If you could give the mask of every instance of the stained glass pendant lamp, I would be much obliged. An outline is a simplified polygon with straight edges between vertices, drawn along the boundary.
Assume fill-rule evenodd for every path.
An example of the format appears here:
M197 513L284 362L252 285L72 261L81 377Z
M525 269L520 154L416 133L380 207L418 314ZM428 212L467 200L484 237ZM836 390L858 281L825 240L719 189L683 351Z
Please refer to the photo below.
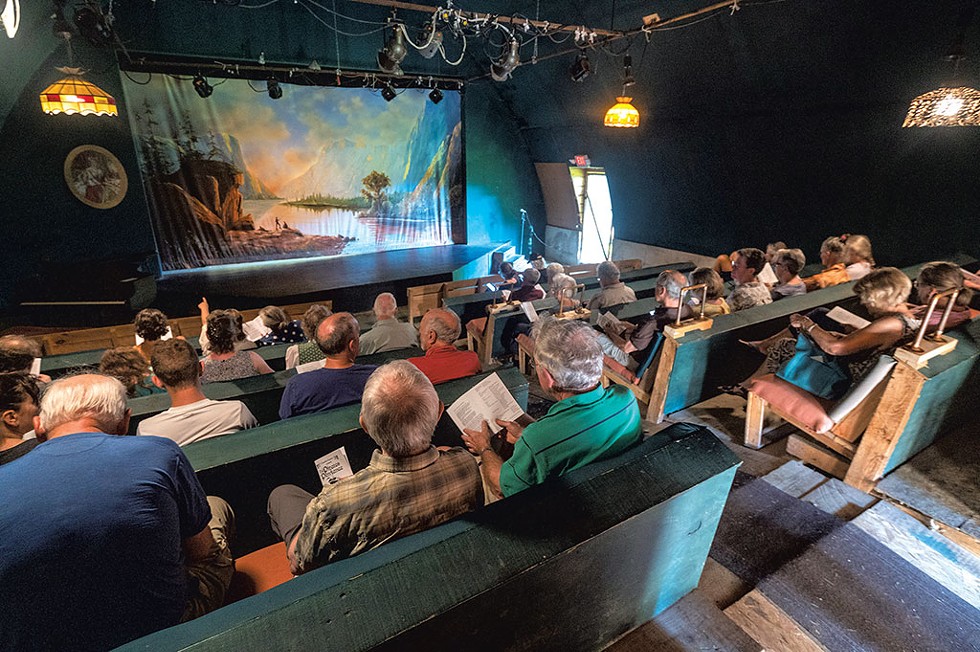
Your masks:
M980 90L955 82L915 97L911 103L902 127L939 127L962 126L980 126ZM962 30L945 59L954 63L953 79L957 79L960 62L966 58L963 42L966 28L972 20L974 9L964 10L960 18L960 26Z
M114 98L94 84L82 78L82 72L79 68L61 67L58 70L67 76L49 85L40 95L41 109L48 114L64 113L70 115L76 114L85 115L99 115L118 116L118 109Z
M634 128L639 127L640 115L637 109L631 104L632 98L625 95L624 91L624 95L617 98L616 104L607 110L604 119L604 126L609 127Z

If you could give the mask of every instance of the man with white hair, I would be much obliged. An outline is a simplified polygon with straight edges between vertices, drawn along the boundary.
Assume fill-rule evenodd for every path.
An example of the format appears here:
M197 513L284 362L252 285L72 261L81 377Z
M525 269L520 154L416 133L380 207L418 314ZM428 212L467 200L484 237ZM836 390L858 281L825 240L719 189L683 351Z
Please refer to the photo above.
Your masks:
M443 309L431 309L423 316L419 327L421 347L425 352L424 356L409 358L408 361L420 369L433 384L439 384L447 381L474 375L481 372L479 357L475 352L457 349L455 343L461 332L461 322L454 311Z
M620 454L638 443L642 439L641 419L636 399L628 389L619 385L603 388L600 383L603 365L603 354L596 332L579 320L560 320L548 318L538 321L541 326L535 338L535 359L537 375L542 388L557 400L544 417L524 427L515 422L496 419L497 425L506 429L506 439L515 446L512 454L506 461L492 448L490 427L485 420L480 431L465 429L463 439L470 451L480 456L484 480L495 494L508 496L584 465Z
M394 361L380 367L371 375L364 389L360 418L360 425L381 449L374 451L369 467L325 487L317 497L293 485L278 486L269 497L268 509L273 530L285 541L292 572L297 575L328 563L350 557L388 542L435 526L483 505L483 494L480 473L473 457L462 448L436 449L430 442L443 407L430 381L408 361Z
M666 270L657 277L655 289L655 298L660 305L649 315L636 324L628 324L626 332L622 334L607 330L605 334L599 336L601 346L606 354L625 366L635 368L642 360L655 337L667 325L676 321L679 309L683 320L694 316L690 306L682 302L681 291L688 284L685 275L675 270Z
M35 427L39 444L30 454L0 467L0 495L18 498L5 501L0 514L0 601L0 649L108 649L220 607L234 571L226 536L233 514L225 501L206 496L187 458L172 440L154 437L126 437L130 417L123 385L114 378L91 374L62 378L51 384L43 395Z
M597 266L597 276L602 290L591 298L587 306L590 311L626 303L630 303L636 300L635 291L620 280L620 271L614 262L606 260Z
M376 319L374 326L360 336L361 355L366 355L418 346L418 334L411 324L400 322L396 319L397 303L393 294L386 292L376 296L373 309Z

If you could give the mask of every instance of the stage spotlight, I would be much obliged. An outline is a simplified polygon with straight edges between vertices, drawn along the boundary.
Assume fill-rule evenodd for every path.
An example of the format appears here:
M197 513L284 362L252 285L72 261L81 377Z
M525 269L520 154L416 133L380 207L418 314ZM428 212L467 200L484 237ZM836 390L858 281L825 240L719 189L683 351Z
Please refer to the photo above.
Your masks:
M389 82L382 88L381 93L382 97L388 102L391 102L397 95L394 89Z
M443 42L443 32L437 31L430 37L434 28L430 22L423 28L420 39L421 43L429 44L419 50L419 54L426 59L431 59L439 50Z
M510 78L512 71L520 64L519 49L519 44L516 39L512 39L505 53L496 61L491 64L490 70L492 78L496 81L500 82L505 81Z
M437 88L433 88L428 95L429 99L431 100L433 104L437 104L442 101L443 97L443 93Z
M75 11L74 16L74 21L80 34L88 40L93 46L100 47L105 46L112 42L114 37L109 21L99 13L88 6L84 6Z
M569 71L572 81L577 82L581 82L587 78L591 72L591 65L586 53L581 52L576 59Z
M626 55L623 60L624 66L624 77L623 86L627 87L635 84L635 79L632 73L632 58L630 55Z
M283 91L278 82L278 81L269 79L267 82L267 88L268 94L270 98L276 100L280 99L283 95Z
M377 54L377 61L381 70L387 73L398 75L404 74L399 64L400 64L407 54L407 48L404 42L403 28L400 24L396 24L391 36L388 40L385 45Z
M208 98L213 92L213 86L209 84L206 78L203 75L199 74L193 78L193 85L194 89L201 98Z

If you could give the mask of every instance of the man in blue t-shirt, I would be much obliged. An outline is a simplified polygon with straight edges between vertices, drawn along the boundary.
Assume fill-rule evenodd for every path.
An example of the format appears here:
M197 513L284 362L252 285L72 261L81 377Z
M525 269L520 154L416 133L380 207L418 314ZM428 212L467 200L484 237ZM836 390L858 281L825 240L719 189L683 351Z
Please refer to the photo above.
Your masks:
M377 366L355 364L359 349L359 326L357 320L348 312L340 312L327 317L318 325L314 340L326 356L323 368L296 375L288 381L281 400L279 415L282 420L294 416L319 412L338 406L359 402L368 378Z
M0 468L0 496L6 496L0 516L0 650L38 649L82 650L111 648L219 607L234 570L225 534L233 517L225 501L206 496L188 460L173 441L156 437L125 437L129 420L125 391L119 380L99 375L80 375L54 381L45 392L35 424L39 444L32 452Z

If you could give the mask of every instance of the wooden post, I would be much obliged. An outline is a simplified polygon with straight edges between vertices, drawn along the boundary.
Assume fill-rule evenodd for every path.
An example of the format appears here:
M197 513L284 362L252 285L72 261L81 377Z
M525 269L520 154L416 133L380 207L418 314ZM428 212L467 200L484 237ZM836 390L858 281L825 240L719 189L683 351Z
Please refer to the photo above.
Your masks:
M650 399L646 419L658 424L664 420L665 405L671 374L676 356L678 345L674 338L665 335L658 361L656 372L650 392Z
M747 398L745 427L744 436L744 445L749 448L758 449L762 447L762 440L767 402L756 394L750 391Z
M925 381L925 377L907 364L898 362L889 380L884 394L872 419L859 444L857 451L844 479L846 483L865 492L870 492L881 477L914 408L917 399Z

